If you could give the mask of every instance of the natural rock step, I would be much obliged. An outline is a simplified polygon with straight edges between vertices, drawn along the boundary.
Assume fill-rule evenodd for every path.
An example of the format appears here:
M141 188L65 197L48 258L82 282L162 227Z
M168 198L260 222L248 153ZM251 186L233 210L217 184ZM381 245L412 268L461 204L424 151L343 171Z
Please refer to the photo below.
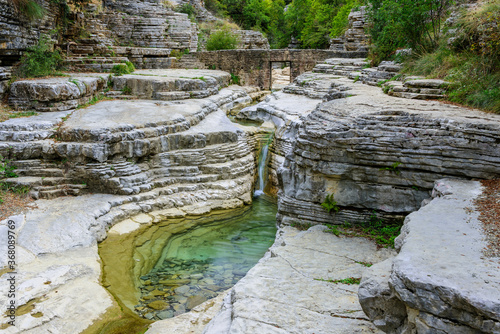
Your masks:
M69 78L62 77L30 80L22 80L14 82L11 86L9 98L9 104L17 110L25 110L34 109L40 111L59 111L72 109L76 108L79 104L83 104L90 100L93 96L106 87L108 78L101 76L77 76Z

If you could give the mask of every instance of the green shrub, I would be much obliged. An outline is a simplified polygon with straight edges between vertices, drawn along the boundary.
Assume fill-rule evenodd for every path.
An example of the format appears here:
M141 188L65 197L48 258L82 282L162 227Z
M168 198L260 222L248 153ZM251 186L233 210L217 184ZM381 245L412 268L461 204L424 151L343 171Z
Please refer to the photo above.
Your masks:
M223 50L236 49L239 42L239 38L238 35L232 32L226 28L213 32L208 38L206 47L208 51Z
M394 54L395 50L402 47L411 47L414 51L421 52L427 52L431 51L437 47L439 41L441 30L441 21L453 0L370 0L370 4L368 14L371 25L370 32L374 46L371 57L376 64Z
M43 18L45 16L46 12L45 8L33 0L10 0L18 12L20 13L30 20L30 21Z
M178 8L177 9L178 12L187 14L190 19L195 19L197 14L197 11L195 7L194 7L189 3L184 3L183 5Z
M48 35L42 34L37 45L31 47L26 51L21 59L20 65L15 74L21 77L38 77L51 75L55 74L57 70L61 68L63 59L60 53L54 46Z
M204 0L205 8L211 12L215 15L221 17L224 15L224 6L217 0Z
M11 178L19 176L13 171L17 168L16 167L11 165L9 160L5 159L0 154L0 178Z
M240 78L239 76L232 73L230 73L231 77L231 83L237 85L241 84L240 83Z
M129 74L135 71L135 66L129 61L126 62L122 64L120 64L114 65L112 69L111 68L111 72L118 76L126 74Z
M358 0L347 0L346 4L341 7L333 19L331 25L330 33L330 37L334 38L343 35L347 29L349 21L348 22L348 17L351 11L355 7L359 7L360 4Z
M500 3L491 2L484 5L478 9L463 15L459 20L457 26L458 30L457 37L450 46L446 37L442 36L438 48L431 52L420 53L405 61L404 72L410 75L418 75L448 80L452 85L447 89L447 99L453 102L500 113L500 73L498 69L500 65L500 26L494 22L500 22Z

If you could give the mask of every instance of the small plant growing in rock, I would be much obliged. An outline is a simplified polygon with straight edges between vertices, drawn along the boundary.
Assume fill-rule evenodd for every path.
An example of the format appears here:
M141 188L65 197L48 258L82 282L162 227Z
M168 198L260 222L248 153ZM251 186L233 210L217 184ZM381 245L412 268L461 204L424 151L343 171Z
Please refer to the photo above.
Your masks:
M231 77L231 83L237 85L241 84L240 83L240 78L239 76L232 73L230 73Z
M309 229L312 225L311 223L296 223L294 222L290 224L290 226L296 228L301 231L304 231Z
M11 178L19 176L13 171L17 168L16 167L10 164L10 160L4 159L4 157L0 155L0 178Z
M329 213L333 211L334 212L338 212L340 208L337 206L337 202L334 199L334 195L332 194L328 195L327 195L323 203L321 203L321 206Z
M42 34L37 45L28 48L26 52L21 59L20 65L16 74L22 77L41 77L55 74L57 70L61 68L62 64L62 57L59 51L54 48L54 44L46 34Z
M336 284L340 283L343 284L352 285L356 284L356 285L360 284L361 278L349 277L349 278L334 280L316 279L314 279L314 280L327 282Z
M130 95L132 93L132 89L128 86L126 86L121 90L122 92L122 94L126 95Z
M401 164L400 162L396 162L391 165L392 166L387 167L383 167L379 169L382 170L387 170L393 172L394 172L399 175L400 174L400 170L398 168Z
M111 72L118 76L126 74L129 74L135 71L135 66L129 61L128 61L123 64L120 64L114 65L112 69L111 68Z

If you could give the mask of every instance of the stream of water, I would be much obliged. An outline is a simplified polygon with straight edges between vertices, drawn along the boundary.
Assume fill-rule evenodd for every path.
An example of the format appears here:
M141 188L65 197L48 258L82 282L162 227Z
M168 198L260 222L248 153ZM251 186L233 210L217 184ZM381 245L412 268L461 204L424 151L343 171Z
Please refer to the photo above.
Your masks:
M275 200L263 193L268 148L266 144L261 151L258 168L258 188L255 192L253 203L250 209L233 217L198 226L171 237L162 251L156 264L150 272L140 277L140 286L141 296L139 302L135 307L136 312L147 319L156 320L169 318L188 311L205 301L216 296L221 292L230 288L248 272L261 258L274 241L276 230L276 215L277 209Z

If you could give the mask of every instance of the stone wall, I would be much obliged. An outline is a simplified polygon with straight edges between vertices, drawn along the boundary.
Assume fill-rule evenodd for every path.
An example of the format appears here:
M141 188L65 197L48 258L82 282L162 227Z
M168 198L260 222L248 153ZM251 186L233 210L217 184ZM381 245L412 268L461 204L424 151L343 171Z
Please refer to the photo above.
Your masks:
M22 13L13 6L11 1L7 0L0 0L0 65L11 65L20 59L21 53L28 47L36 44L40 38L40 34L47 34L52 30L56 28L59 9L55 3L48 0L38 0L37 2L45 9L47 13L42 19L30 20L26 15Z
M290 62L291 66L291 81L302 73L312 70L318 61L321 61L331 57L346 58L366 57L366 53L362 52L340 52L328 50L297 50L282 49L278 50L229 50L198 52L196 54L198 61L204 64L208 68L217 69L230 72L240 77L240 83L243 85L256 86L269 90L271 86L272 62Z

